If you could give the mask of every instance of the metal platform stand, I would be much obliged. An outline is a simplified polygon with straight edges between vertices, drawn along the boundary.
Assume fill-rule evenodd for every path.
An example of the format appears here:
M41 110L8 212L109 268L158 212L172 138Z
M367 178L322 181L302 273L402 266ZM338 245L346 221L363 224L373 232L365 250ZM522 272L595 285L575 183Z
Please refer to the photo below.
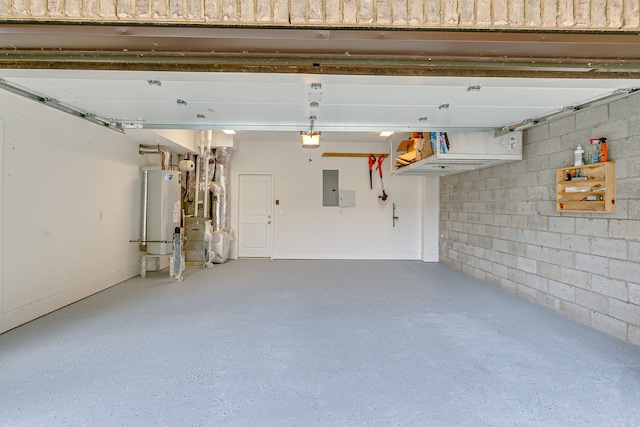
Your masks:
M174 254L166 254L160 255L150 254L146 254L141 256L141 272L140 274L141 278L146 278L146 271L160 271L160 260L163 258L168 258L170 263ZM147 269L147 259L154 259L154 269Z

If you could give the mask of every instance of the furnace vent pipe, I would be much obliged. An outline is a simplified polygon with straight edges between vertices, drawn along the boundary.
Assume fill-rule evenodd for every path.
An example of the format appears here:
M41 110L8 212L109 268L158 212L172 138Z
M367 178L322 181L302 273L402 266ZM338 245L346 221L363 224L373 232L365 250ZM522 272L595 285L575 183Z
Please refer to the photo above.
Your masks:
M204 146L206 139L206 133L203 129L200 132L200 147L199 145L200 153L198 157L197 157L195 174L196 173L195 191L194 206L194 216L198 218L199 210L199 203L200 181L200 175L202 171L202 160L204 156ZM205 216L204 212L202 216ZM206 194L204 196L206 199Z
M141 228L141 236L140 251L147 252L147 227L148 205L148 171L143 169L142 194L142 204L141 211L142 209Z
M207 145L206 154L203 159L204 165L204 177L205 181L203 184L204 189L203 212L203 217L208 218L210 217L209 213L209 209L208 202L209 198L206 193L208 188L209 176L209 161L211 153L211 147L213 136L213 131L208 129L205 133Z
M167 170L171 169L171 153L167 150L160 149L160 145L157 145L157 147L145 145L139 145L139 154L161 154L161 163L160 165L163 170Z
M214 204L214 214L215 224L212 224L214 231L222 231L222 225L220 216L222 211L218 207L220 202L223 198L222 194L223 190L222 184L216 181L211 181L209 184L209 191L212 193L214 202L219 202Z
M230 163L232 152L232 147L217 147L215 156L216 164L214 179L219 185L221 189L216 189L217 197L217 201L215 213L214 231L229 231L229 224L230 220L229 209L229 204L230 194L229 190L230 168Z

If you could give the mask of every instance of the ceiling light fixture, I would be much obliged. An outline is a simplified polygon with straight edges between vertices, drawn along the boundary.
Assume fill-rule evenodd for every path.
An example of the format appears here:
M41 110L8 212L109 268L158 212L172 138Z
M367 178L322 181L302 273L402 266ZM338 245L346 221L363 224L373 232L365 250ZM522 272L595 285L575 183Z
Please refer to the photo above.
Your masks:
M236 133L236 131L234 130L223 130L223 133L229 135L235 135Z
M310 130L307 132L301 132L301 140L303 148L318 148L320 144L320 132L313 130L315 119L316 121L316 116L309 116L310 124Z
M395 133L392 131L383 131L378 134L382 137L387 137L392 135Z
M306 132L301 132L301 139L303 148L318 148L320 144L320 132L316 131L310 131Z

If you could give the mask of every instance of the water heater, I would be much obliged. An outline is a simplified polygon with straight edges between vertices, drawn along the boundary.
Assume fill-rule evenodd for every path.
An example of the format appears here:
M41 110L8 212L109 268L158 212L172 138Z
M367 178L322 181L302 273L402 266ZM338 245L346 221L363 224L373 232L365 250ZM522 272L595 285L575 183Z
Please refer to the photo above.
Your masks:
M146 231L147 253L153 255L160 255L171 254L173 250L172 241L175 228L181 226L180 215L181 211L180 202L180 171L166 170L152 168L146 169L142 172L147 174L147 181Z

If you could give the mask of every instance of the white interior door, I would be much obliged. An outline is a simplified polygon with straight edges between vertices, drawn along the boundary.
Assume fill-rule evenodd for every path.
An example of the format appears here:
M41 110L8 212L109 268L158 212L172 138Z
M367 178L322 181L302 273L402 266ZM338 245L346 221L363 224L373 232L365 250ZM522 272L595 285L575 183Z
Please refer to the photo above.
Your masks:
M273 176L269 173L240 173L239 178L239 230L238 234L239 246L238 257L272 258L273 216L272 190Z

